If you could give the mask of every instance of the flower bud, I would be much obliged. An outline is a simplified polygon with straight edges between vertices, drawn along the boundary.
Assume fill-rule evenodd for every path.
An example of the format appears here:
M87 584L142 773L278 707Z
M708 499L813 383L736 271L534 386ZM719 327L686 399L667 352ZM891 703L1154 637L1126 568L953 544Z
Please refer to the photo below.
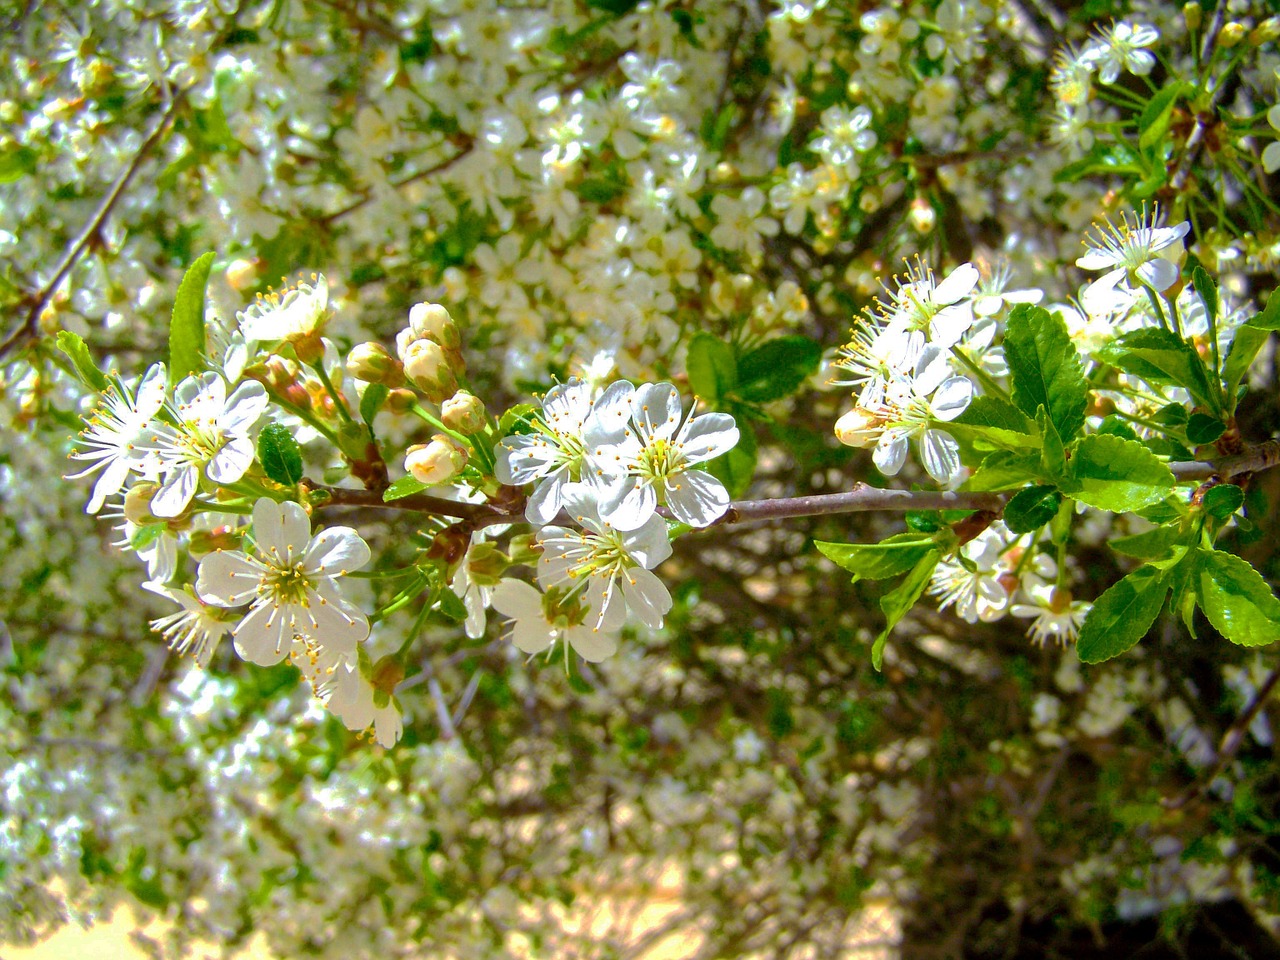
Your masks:
M142 482L133 486L126 495L123 508L126 519L138 526L143 526L154 523L160 520L150 512L150 503L159 488L157 484L150 482Z
M479 431L484 427L486 410L483 401L466 391L459 391L441 405L442 420L448 428L464 434L471 434Z
M912 227L917 233L923 235L932 232L935 228L937 219L936 212L928 201L922 198L917 198L912 201L908 217Z
M834 426L834 432L838 440L843 444L854 447L868 447L877 443L884 429L884 420L876 414L860 406L856 406L837 420Z
M446 308L439 304L427 303L420 303L411 308L409 316L410 327L415 338L430 340L450 350L456 350L460 345L460 335L456 324L452 319Z
M1203 10L1199 3L1194 0L1189 1L1183 5L1183 14L1186 27L1189 32L1194 32L1200 28L1203 18Z
M1237 46L1245 36L1245 29L1244 25L1238 22L1232 22L1225 25L1218 34L1217 42L1220 47L1227 49Z
M349 353L346 363L347 372L355 379L370 383L393 387L403 386L405 381L402 364L381 344L376 342L364 342L355 346Z
M227 526L222 526L210 531L197 529L190 533L190 551L193 557L197 557L220 550L240 549L241 545L241 537L239 533Z
M430 340L415 340L407 349L404 356L404 372L413 383L419 389L434 403L441 403L455 392L457 388L456 379L441 346Z
M1280 37L1280 17L1273 16L1263 21L1249 33L1249 42L1251 46L1259 47Z
M225 275L229 286L237 292L241 292L253 285L259 275L258 267L256 262L248 259L238 258L229 263L226 268Z
M410 412L417 402L417 398L413 391L406 389L392 389L388 395L385 405L393 414L402 415Z
M449 481L461 471L467 462L467 451L465 447L444 434L436 434L430 443L411 446L406 453L405 468L416 480L427 485L437 485Z

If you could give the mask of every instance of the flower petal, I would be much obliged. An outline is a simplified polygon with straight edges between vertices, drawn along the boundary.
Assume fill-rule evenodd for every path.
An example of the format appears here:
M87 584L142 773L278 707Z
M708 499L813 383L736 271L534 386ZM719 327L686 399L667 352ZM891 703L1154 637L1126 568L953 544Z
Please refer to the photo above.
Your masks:
M730 502L728 491L720 481L710 474L699 470L688 470L666 484L666 501L672 513L677 519L694 527L707 527L724 514Z
M723 413L709 413L695 417L687 426L682 443L681 452L688 463L700 463L726 453L736 445L740 437L740 431L731 415Z
M585 660L593 663L600 662L614 654L617 649L617 633L595 630L589 627L570 627L565 633L565 638L575 652Z
M256 502L253 511L253 523L254 537L259 551L277 563L291 565L306 549L310 536L310 522L304 509L298 504L291 501L278 503L264 496Z
M655 574L642 568L635 567L626 571L621 580L621 588L629 610L634 616L647 626L656 629L662 627L663 616L670 611L673 601L666 587Z
M272 599L264 597L254 604L247 615L232 629L235 650L245 660L264 666L271 666L284 660L292 646L293 630L291 605L277 605Z
M354 529L346 526L336 526L324 529L311 539L303 559L303 569L309 574L322 574L328 576L341 576L350 571L359 569L369 562L371 555L369 547Z
M195 588L200 599L207 603L225 607L234 607L248 602L257 596L267 569L262 563L240 551L218 551L204 557L200 562Z
M642 438L670 438L679 426L683 411L678 392L673 384L664 382L656 384L644 384L636 390L633 408L633 417Z

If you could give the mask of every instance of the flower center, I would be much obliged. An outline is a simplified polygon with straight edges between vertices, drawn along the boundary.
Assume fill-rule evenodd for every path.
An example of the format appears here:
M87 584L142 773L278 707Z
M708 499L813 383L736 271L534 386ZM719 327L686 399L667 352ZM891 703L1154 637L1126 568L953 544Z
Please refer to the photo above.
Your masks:
M640 476L652 480L663 480L679 472L684 462L682 445L665 438L653 438L640 452L637 458L636 469Z
M276 568L275 575L268 580L267 585L277 605L284 604L293 604L305 607L309 606L308 595L311 583L300 562L292 567Z

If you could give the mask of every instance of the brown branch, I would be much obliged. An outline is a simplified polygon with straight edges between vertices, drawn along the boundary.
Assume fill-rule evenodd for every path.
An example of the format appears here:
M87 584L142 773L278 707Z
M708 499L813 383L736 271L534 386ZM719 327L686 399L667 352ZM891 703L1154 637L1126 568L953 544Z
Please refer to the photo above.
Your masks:
M1185 187L1193 165L1203 148L1205 133L1216 117L1216 105L1225 85L1225 77L1218 77L1218 82L1211 87L1208 104L1196 114L1193 126L1169 183L1169 191L1173 194L1180 193ZM1214 51L1225 17L1226 0L1219 0L1208 28L1205 33L1200 54L1200 64L1207 68Z
M1241 454L1216 461L1194 461L1170 463L1169 468L1179 482L1212 479L1227 481L1240 476L1264 471L1280 465L1280 440L1273 439L1260 443Z
M499 515L498 511L487 504L465 503L424 494L415 494L384 502L381 491L335 487L315 482L304 478L303 482L310 490L326 494L329 498L318 506L323 508L332 506L371 507L419 512L471 521L483 518L487 519ZM491 522L511 522L512 517L506 516L505 521L495 520Z
M1006 499L1003 494L984 492L934 492L876 488L860 483L853 490L841 493L765 500L749 500L734 502L716 524L731 524L798 517L877 511L889 512L919 510L1001 510Z
M160 142L182 103L185 91L179 91L171 99L164 113L149 136L142 143L131 160L118 177L82 230L64 254L53 275L40 290L31 295L32 304L21 324L0 343L0 361L21 343L34 338L37 332L40 316L50 303L59 287L76 264L97 237L145 159Z
M466 136L465 139L459 138L456 154L391 184L394 190L398 190L413 183L445 171L472 152L475 142L473 137ZM374 193L367 189L360 198L340 209L315 220L318 225L327 226L370 203L374 197Z
M1164 803L1166 809L1177 810L1203 795L1217 778L1222 775L1243 744L1246 732L1270 696L1280 678L1280 667L1276 667L1271 672L1246 706L1225 733L1220 743L1217 762L1208 774L1199 778L1193 786L1178 796Z

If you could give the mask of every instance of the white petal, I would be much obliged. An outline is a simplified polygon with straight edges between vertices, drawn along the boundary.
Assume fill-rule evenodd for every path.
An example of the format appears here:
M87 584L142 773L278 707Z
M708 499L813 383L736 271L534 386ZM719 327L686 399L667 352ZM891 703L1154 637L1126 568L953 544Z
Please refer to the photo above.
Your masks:
M297 609L297 623L299 630L327 650L355 659L356 646L368 637L370 629L364 613L343 598L339 589L332 579L324 578L317 583L314 590L308 591L308 607Z
M226 406L219 419L221 428L228 433L243 433L253 426L265 410L268 403L268 395L260 382L249 380L241 384L228 399Z
M972 382L965 377L957 376L948 379L939 386L930 403L930 413L937 420L950 421L956 418L968 407L972 399L974 390Z
M569 477L569 467L564 467L540 481L527 501L525 516L530 523L541 525L549 523L557 516L563 505L563 492Z
M601 520L624 532L638 529L654 516L657 506L657 496L652 484L641 482L638 478L628 477L624 481L609 488L607 499L601 500L598 505Z
M1276 141L1269 144L1264 150L1262 154L1262 162L1264 170L1267 174L1271 174L1280 168L1280 141ZM1272 108L1274 112L1278 108Z
M512 579L503 579L493 590L491 597L491 606L500 613L507 617L518 620L537 619L545 619L542 606L542 594L527 582Z
M172 518L181 515L195 494L198 478L198 470L194 465L180 463L172 466L159 489L152 498L149 509L155 517Z
M615 653L617 648L617 634L584 626L570 628L565 632L566 639L575 652L585 660L593 663L602 661Z
M253 527L255 540L260 552L275 562L291 565L306 549L310 536L310 522L304 509L298 504L291 501L277 503L269 498L264 497L258 499L253 509Z
M690 470L682 473L667 484L666 501L673 515L679 520L694 527L707 527L724 514L730 502L728 491L720 481L710 474L699 470Z
M361 568L370 561L371 555L369 547L354 529L344 526L337 526L324 529L311 539L303 560L303 568L309 574L322 574L328 576L339 576Z
M556 638L556 634L545 619L540 616L515 620L513 625L512 640L516 647L525 653L533 655L546 651L552 644Z
M617 442L622 438L629 422L632 411L635 389L631 383L625 380L612 383L596 401L584 427L583 437L588 447Z
M931 299L934 304L941 305L947 305L952 304L964 297L976 286L980 279L979 271L970 263L965 263L956 268L941 282L935 288Z
M894 476L900 471L905 461L907 450L907 432L901 428L890 428L884 432L873 453L873 461L882 474L889 476Z
M200 563L195 588L197 594L204 602L219 606L232 607L248 602L258 595L258 589L267 570L263 564L240 551L218 551L204 557Z
M1161 257L1147 262L1139 267L1137 271L1138 275L1148 282L1158 291L1164 291L1174 284L1179 278L1179 270L1177 265Z
M254 447L248 436L237 435L231 437L206 465L205 471L209 479L217 483L233 483L241 478L254 460Z
M625 547L630 555L648 569L652 569L672 555L672 548L668 537L666 522L659 516L655 515L635 531L626 532L623 539Z
M633 417L643 437L670 438L679 426L683 411L678 392L672 383L645 384L636 390L633 408Z
M627 570L623 575L621 587L629 609L634 616L647 626L656 629L662 626L663 616L671 609L672 599L666 587L656 575L642 568L637 567Z
M694 418L688 425L682 443L681 451L689 463L700 463L726 453L736 445L740 437L739 429L731 415L722 413L707 413Z
M944 485L950 482L958 473L961 467L957 442L948 434L939 430L930 429L925 431L920 443L922 460L926 470L933 479Z
M231 630L236 651L244 659L263 666L270 666L280 662L287 656L292 646L293 628L291 617L292 605L277 606L272 600L264 598L250 608L249 613Z

